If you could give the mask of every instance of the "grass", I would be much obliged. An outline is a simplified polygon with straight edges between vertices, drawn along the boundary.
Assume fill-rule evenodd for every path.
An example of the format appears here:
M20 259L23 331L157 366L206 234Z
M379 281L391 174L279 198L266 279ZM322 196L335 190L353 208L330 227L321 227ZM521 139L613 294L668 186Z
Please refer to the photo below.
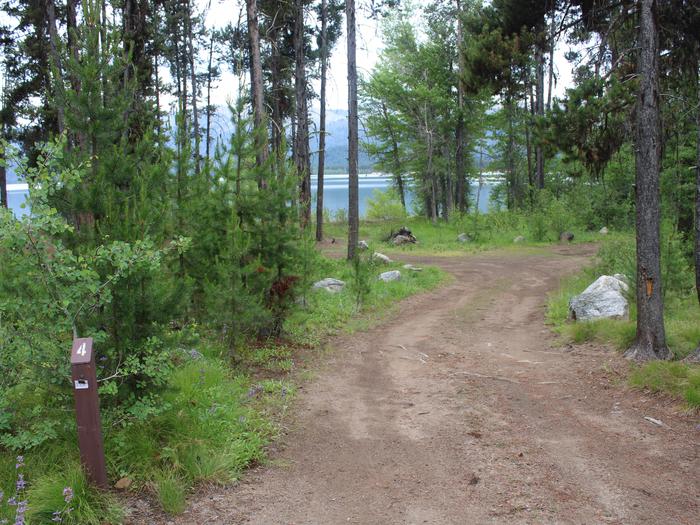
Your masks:
M296 371L295 352L300 345L313 347L335 331L357 329L374 322L403 298L438 285L446 279L446 273L434 268L426 268L421 272L407 272L398 263L371 269L376 273L390 269L401 269L403 276L400 282L384 283L371 276L369 292L360 312L349 288L337 295L322 291L308 291L304 306L295 309L286 324L287 340L249 344L235 351L235 369L230 365L230 351L218 344L200 339L186 348L196 347L197 353L174 351L176 366L161 394L157 412L144 421L115 421L103 416L103 430L109 478L113 482L124 477L131 481L130 491L151 493L166 513L177 514L185 510L187 494L200 483L225 484L237 479L245 469L265 459L265 448L277 435L278 427L275 423L288 409L296 390L294 381L304 381L305 374L289 375ZM19 496L28 501L27 524L50 523L55 512L63 512L63 524L98 525L123 522L124 509L115 493L95 491L89 484L80 465L73 412L67 411L61 432L56 438L26 454L25 466L21 470L28 483L26 491ZM348 262L320 257L314 267L314 278L337 277L350 283L352 270ZM15 468L16 453L4 450L0 455L0 488L7 496L13 496L18 472ZM16 507L0 504L0 517L14 522ZM68 514L62 491L69 486L75 494Z
M684 399L690 409L700 409L700 367L676 362L651 362L639 367L634 368L628 381L634 387L654 392L670 394L678 398Z
M315 346L325 337L339 331L350 331L368 328L393 309L399 301L411 295L437 287L449 278L445 272L437 268L427 267L418 272L403 269L403 263L396 261L394 263L371 266L369 278L370 289L359 311L356 299L351 290L353 273L351 265L346 260L323 259L318 267L315 278L334 277L347 283L342 293L330 294L324 290L312 290L306 296L307 306L294 312L288 321L286 327L294 340L301 344ZM401 280L387 283L378 280L378 274L391 270L400 270Z
M527 217L516 213L494 212L477 216L472 215L446 222L441 221L434 225L423 217L412 217L390 221L361 221L360 226L360 238L373 245L378 251L389 254L408 253L416 255L441 255L448 256L507 247L540 246L549 244L558 240L559 233L551 228L543 232L535 232ZM385 241L392 231L396 231L404 225L418 238L418 244L412 244L395 247ZM566 227L575 234L574 242L589 242L601 240L602 236L596 232L591 232L575 227ZM344 240L347 236L347 227L343 224L330 223L325 226L325 236ZM457 236L461 233L467 233L472 240L466 243L458 241ZM525 242L515 244L514 239L519 236L525 237ZM612 232L609 237L619 235Z
M688 290L684 291L675 290L667 292L665 303L665 322L667 343L674 357L674 361L654 362L636 366L632 371L628 381L631 386L653 392L662 392L684 401L690 409L700 409L700 366L678 362L694 351L700 341L700 312L695 295ZM554 330L562 336L564 340L576 344L595 342L611 346L621 352L630 347L636 335L636 316L635 301L633 296L628 297L630 305L630 320L602 320L583 322L569 322L568 302L571 297L580 293L602 273L629 272L629 268L605 268L605 264L600 262L596 267L588 268L576 275L562 281L559 290L549 296L547 318ZM621 262L626 258L620 257Z

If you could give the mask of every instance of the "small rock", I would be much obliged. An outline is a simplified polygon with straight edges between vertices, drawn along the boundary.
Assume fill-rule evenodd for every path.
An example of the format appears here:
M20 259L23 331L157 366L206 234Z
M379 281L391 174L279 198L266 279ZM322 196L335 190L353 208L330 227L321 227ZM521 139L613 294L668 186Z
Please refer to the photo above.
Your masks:
M657 419L647 416L645 416L644 419L650 422L655 425L660 426L664 426L663 422Z
M416 267L411 264L407 264L403 265L403 268L410 271L419 272L423 270L424 269L420 267Z
M393 271L383 272L383 273L379 275L379 280L381 280L385 282L397 281L401 279L401 275L400 271L396 270L391 270Z
M369 249L369 246L367 242L363 240L360 240L358 243L358 248L363 251Z
M572 242L574 239L574 234L571 232L565 231L560 234L560 241L565 242Z
M387 256L381 253L377 252L375 252L372 257L374 260L382 262L386 264L392 263L394 261Z
M326 278L313 284L313 289L322 289L330 293L337 293L342 291L345 286L345 282L334 278Z
M415 238L413 238L403 235L396 235L391 241L393 245L397 246L405 244L414 243L416 242Z
M683 359L683 363L700 364L700 345L694 352L690 354L686 357Z
M123 477L116 482L114 486L116 490L126 490L132 485L133 481L133 480L127 477Z
M569 302L569 308L571 319L578 321L584 321L607 318L627 319L629 315L628 302L624 294L628 291L629 287L625 281L612 276L602 275L579 295L572 298Z
M467 243L472 241L471 237L468 234L464 233L460 233L457 237L457 241L463 243Z
M515 243L521 243L525 241L525 237L523 236L518 236L512 241Z
M607 227L603 227L599 230L599 234L603 235L607 235L609 232L608 228Z
M469 484L472 485L476 485L479 483L480 479L478 476L474 475L473 475L469 481Z

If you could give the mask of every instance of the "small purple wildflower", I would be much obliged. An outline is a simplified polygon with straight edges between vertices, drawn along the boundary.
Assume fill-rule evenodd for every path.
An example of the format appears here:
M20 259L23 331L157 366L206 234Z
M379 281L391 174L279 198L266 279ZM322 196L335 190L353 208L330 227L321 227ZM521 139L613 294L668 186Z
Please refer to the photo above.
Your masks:
M26 486L26 482L24 479L24 475L20 473L16 482L16 487L17 491L25 490Z
M63 490L63 494L65 502L68 503L73 499L74 495L73 489L70 487L65 487Z
M0 490L0 504L4 498L4 491Z
M20 469L20 468L24 467L24 456L20 455L16 457L16 469Z
M12 496L14 497L9 498L7 502L9 506L15 506L17 505L17 501L16 497Z

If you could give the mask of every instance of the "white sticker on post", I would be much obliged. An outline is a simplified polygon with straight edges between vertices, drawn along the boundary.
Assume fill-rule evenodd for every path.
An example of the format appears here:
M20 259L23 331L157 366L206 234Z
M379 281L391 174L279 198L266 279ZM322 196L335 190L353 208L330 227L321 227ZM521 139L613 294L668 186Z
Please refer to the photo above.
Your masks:
M78 390L84 390L89 388L89 385L88 380L84 379L79 379L74 381L75 389Z

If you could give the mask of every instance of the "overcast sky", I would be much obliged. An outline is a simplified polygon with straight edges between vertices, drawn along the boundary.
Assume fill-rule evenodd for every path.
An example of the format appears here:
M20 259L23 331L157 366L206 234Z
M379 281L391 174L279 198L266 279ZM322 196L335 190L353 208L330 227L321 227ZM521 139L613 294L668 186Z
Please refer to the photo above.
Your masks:
M359 75L368 76L377 61L382 45L379 23L371 19L363 11L357 11L357 62ZM332 52L329 62L329 73L327 90L328 109L347 109L347 52L345 36L343 35ZM207 25L211 27L222 27L229 23L235 23L244 5L243 0L212 0L207 17ZM559 79L554 90L554 95L562 95L571 82L571 66L564 57L566 46L561 44L555 55L555 72ZM237 79L226 70L213 96L213 102L217 104L225 104L228 99L236 98L237 90ZM206 8L210 0L199 0L201 7ZM320 90L320 81L316 81L314 87L317 94ZM317 112L318 104L316 99L311 112Z

